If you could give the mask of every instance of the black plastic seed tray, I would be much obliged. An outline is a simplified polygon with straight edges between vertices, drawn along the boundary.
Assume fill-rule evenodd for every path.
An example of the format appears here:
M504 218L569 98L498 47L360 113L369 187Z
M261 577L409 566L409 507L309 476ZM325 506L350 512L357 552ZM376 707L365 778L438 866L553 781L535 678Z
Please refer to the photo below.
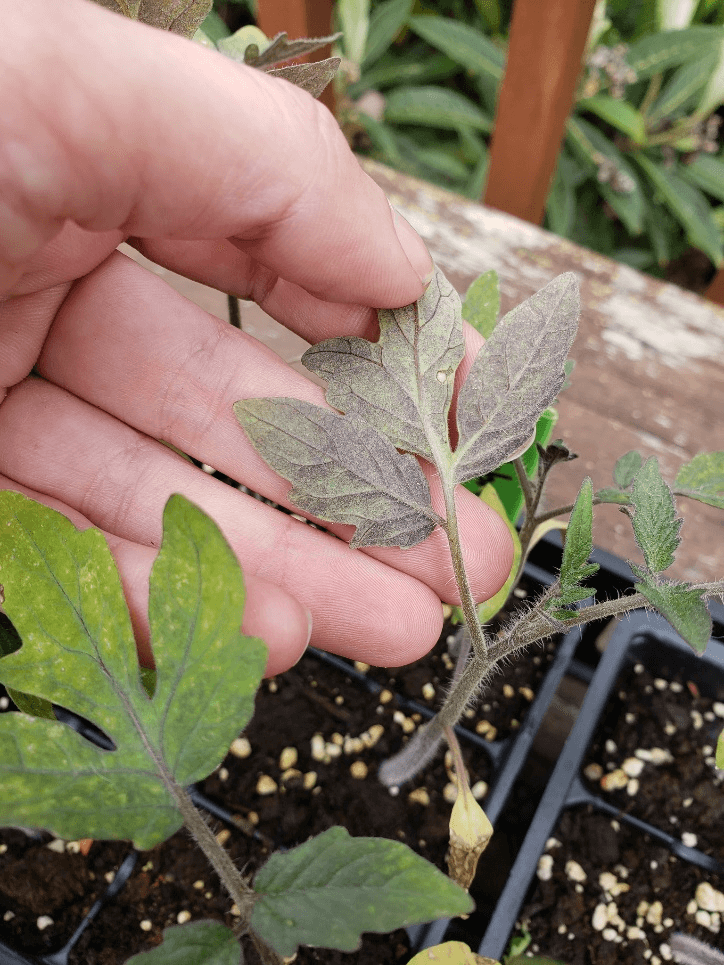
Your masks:
M589 805L597 811L611 815L667 847L679 858L712 873L724 873L724 862L697 849L686 847L679 839L635 816L621 811L600 795L587 789L580 778L585 755L621 671L627 661L643 663L646 668L657 673L681 670L705 695L720 698L724 692L724 644L711 639L704 656L698 657L659 616L637 611L621 621L612 636L592 680L579 714L558 760L479 947L480 955L499 958L504 954L521 908L534 878L540 856L560 817L567 808Z

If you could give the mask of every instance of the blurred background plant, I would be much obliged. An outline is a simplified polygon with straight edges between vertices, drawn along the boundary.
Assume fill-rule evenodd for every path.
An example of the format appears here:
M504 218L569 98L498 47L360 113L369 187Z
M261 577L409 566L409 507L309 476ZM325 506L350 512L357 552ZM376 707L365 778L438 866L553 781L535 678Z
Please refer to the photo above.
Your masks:
M724 0L598 0L574 104L546 205L545 227L584 246L655 275L700 289L724 259L724 156L721 124L724 101ZM336 82L337 117L353 148L397 169L479 200L484 195L498 90L504 73L512 0L336 0L336 28L343 33L336 52L344 59ZM215 40L255 18L255 0L219 1L203 29Z

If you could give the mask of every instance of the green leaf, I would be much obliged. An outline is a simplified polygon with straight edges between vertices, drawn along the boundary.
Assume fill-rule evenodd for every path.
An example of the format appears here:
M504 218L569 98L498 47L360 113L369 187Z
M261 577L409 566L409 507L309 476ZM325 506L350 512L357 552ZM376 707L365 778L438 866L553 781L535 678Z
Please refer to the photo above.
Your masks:
M656 124L670 118L680 116L695 106L701 95L715 67L718 55L718 51L705 51L702 56L679 67L665 85L649 111L648 116L650 124Z
M387 436L397 448L434 460L434 451L448 448L448 418L456 371L464 355L460 296L437 268L435 276L419 301L403 308L379 311L380 337L375 344L361 338L338 338L327 340L307 350L302 359L304 366L328 382L326 397L329 404L340 411L358 416Z
M127 961L125 965L242 965L242 950L232 931L220 922L212 921L198 921L186 925L164 928L162 944L150 950L133 956Z
M385 108L385 120L390 123L412 124L456 130L460 125L468 125L475 130L486 132L492 129L492 118L469 99L455 91L435 86L405 86L392 91L387 98Z
M329 947L345 951L358 949L361 932L386 932L412 924L470 912L474 906L470 896L440 871L400 842L379 838L351 838L345 828L333 827L286 853L275 853L256 875L254 889L258 896L252 915L252 928L283 957L293 955L299 944Z
M211 10L202 24L200 28L213 45L216 45L220 39L228 37L230 33L229 29L224 21L215 10Z
M673 171L654 161L644 154L637 154L636 159L667 207L684 228L691 244L704 252L718 268L724 258L720 231L713 218L711 207L702 193Z
M177 494L166 503L162 544L150 580L149 619L157 670L156 693L151 701L141 681L131 625L118 574L103 535L93 528L80 532L60 514L15 492L0 492L0 579L5 589L5 609L24 642L20 650L0 659L0 679L4 684L56 703L94 723L113 740L115 751L102 751L65 725L20 714L4 714L0 720L0 824L46 827L67 840L81 837L133 839L139 849L151 848L177 830L183 822L167 782L168 774L181 786L204 777L220 764L230 744L253 714L253 697L264 670L267 650L261 641L240 634L245 594L239 563L213 521Z
M480 492L480 499L498 513L506 523L513 543L514 553L510 572L506 581L499 591L492 597L480 604L477 609L478 620L482 624L488 623L504 606L517 576L521 558L522 549L518 533L513 521L509 518L493 484L488 482Z
M497 273L493 269L480 275L469 287L462 305L462 317L484 337L488 339L496 324L500 308L500 299Z
M625 510L632 520L635 537L646 561L647 566L652 573L658 573L668 568L674 561L674 553L680 542L679 532L682 520L676 517L676 509L671 490L662 477L656 457L650 457L636 475L630 497L633 510Z
M716 753L716 765L719 770L724 770L724 729L720 734L718 739Z
M631 505L631 497L630 493L619 489L609 488L604 488L596 491L595 496L596 500L600 503L610 504L627 505Z
M436 53L425 58L421 58L421 43L408 50L386 54L369 69L364 69L362 77L348 88L349 97L356 98L364 91L371 88L381 90L395 84L422 85L448 78L457 72L457 65L449 58L442 54Z
M593 495L591 478L587 477L583 482L572 511L566 532L560 576L561 587L564 593L569 589L579 585L583 581L599 570L598 564L587 562L592 551ZM587 589L587 595L592 595L595 591Z
M533 432L540 414L556 397L564 382L564 363L576 333L579 311L578 282L571 272L558 277L509 313L499 322L479 353L459 394L457 409L459 441L455 454L455 480L461 482L485 474L512 456Z
M720 41L722 36L722 28L700 25L686 29L648 34L632 45L626 55L627 62L636 71L638 80L643 80L693 59L699 59L712 47Z
M686 496L720 509L724 509L724 451L702 453L696 456L688 463L682 466L677 475L674 486L676 494Z
M338 0L335 10L342 36L342 42L346 58L358 66L364 59L370 22L370 0Z
M681 166L680 173L686 180L706 193L724 202L724 159L720 156L716 157L705 154L699 154L692 163Z
M556 616L562 619L569 615L566 607L595 595L595 589L583 586L583 582L599 570L598 564L587 562L592 550L593 494L591 479L587 477L582 484L569 520L565 536L562 563L560 573L560 588L556 597L549 601L548 608Z
M516 523L523 509L524 503L524 496L513 462L507 462L496 470L492 483L501 501L508 519L512 524ZM521 456L522 461L528 477L532 479L538 471L539 457L538 446L546 447L550 440L553 428L558 418L556 410L548 408L542 413L537 422L534 441Z
M636 583L636 589L643 594L657 611L661 613L688 644L698 653L704 652L712 632L712 620L702 596L702 591L692 588L689 584L658 580L644 570L630 563L633 573L642 582Z
M438 520L431 508L429 487L415 456L398 453L392 443L361 419L353 415L342 416L335 412L291 398L242 400L234 404L235 415L254 446L268 464L294 485L288 498L301 509L323 519L355 525L357 529L350 543L353 548L372 545L409 547L428 538Z
M373 63L377 61L388 49L407 22L414 0L387 0L376 6L370 17L368 36L362 65L365 70Z
M595 175L597 190L611 206L630 232L635 235L642 231L645 208L645 200L636 172L621 151L600 131L593 125L581 118L573 116L567 120L567 140L573 152Z
M635 144L642 145L646 138L645 122L641 113L630 102L602 94L579 100L576 105L577 110L589 111L629 137Z
M620 489L628 489L633 483L637 474L642 467L643 461L641 454L637 451L631 450L619 458L614 466L613 475L614 481Z
M498 82L502 79L505 63L505 56L483 33L462 22L445 17L429 15L411 17L409 27L432 46L451 57L458 64L476 74L486 74Z
M272 43L259 28L253 25L245 25L227 37L220 38L217 42L219 51L229 58L242 63L253 63L265 49Z

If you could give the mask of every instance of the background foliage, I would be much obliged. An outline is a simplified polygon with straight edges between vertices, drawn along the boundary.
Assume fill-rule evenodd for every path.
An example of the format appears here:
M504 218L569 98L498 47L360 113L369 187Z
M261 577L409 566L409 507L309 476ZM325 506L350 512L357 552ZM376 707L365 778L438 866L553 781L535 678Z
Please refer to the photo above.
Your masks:
M598 0L574 107L546 206L545 226L559 235L658 276L676 274L676 264L692 247L702 253L682 281L701 286L724 258L724 158L720 125L724 95L724 0ZM484 194L497 94L504 72L512 2L508 0L337 0L335 7L343 64L337 84L338 119L355 149L403 171L477 199ZM255 0L216 4L228 23L252 22Z

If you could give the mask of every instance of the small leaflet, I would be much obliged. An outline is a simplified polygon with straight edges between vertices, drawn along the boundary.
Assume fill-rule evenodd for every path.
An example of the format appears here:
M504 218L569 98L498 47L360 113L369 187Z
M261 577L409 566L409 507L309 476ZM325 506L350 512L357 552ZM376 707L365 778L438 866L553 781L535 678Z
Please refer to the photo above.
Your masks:
M350 952L359 948L361 933L369 931L383 933L412 924L470 912L474 906L470 896L438 869L400 842L374 837L352 838L343 827L335 826L287 852L273 854L256 875L253 886L258 896L252 915L251 927L283 957L294 955L299 944L327 947Z
M564 619L568 615L565 610L560 608L569 606L595 595L595 588L583 586L583 581L597 572L599 568L598 564L587 562L592 550L592 529L593 515L592 486L591 479L587 477L583 482L570 517L565 536L563 555L560 576L560 591L558 596L551 601L550 609L555 610L558 617Z
M634 564L629 563L635 576L642 582L636 583L636 589L646 597L655 609L659 611L689 645L698 653L703 653L712 634L712 620L700 590L694 589L688 584L659 579Z
M690 462L681 467L675 481L674 489L677 495L682 495L702 502L720 509L724 509L724 451L702 453L693 458Z
M632 485L637 474L642 467L643 461L641 454L635 450L631 450L619 458L616 463L613 472L614 483L621 489L627 489Z
M507 460L533 432L539 415L556 397L564 382L564 363L576 333L580 307L577 280L572 272L558 277L505 316L498 324L477 357L459 395L457 417L460 440L455 453L455 482L463 482L488 472Z
M64 708L91 722L109 737L114 750L101 749L64 724L23 713L0 714L0 825L43 826L63 838L132 839L142 851L162 842L183 824L168 781L184 786L205 777L220 764L230 744L252 716L255 693L266 665L266 648L260 640L240 634L245 597L242 574L235 555L212 520L179 494L169 498L164 511L162 545L150 575L149 620L157 670L155 692L151 700L141 680L133 631L115 563L101 531L91 528L81 532L59 513L12 491L0 491L0 578L5 590L4 608L22 640L21 648L0 659L0 680L6 685Z
M319 97L334 77L342 61L338 56L319 61L295 65L291 65L266 71L271 76L286 80L306 91L315 98Z
M301 509L321 519L354 525L357 529L350 543L353 548L372 545L410 547L427 538L439 520L431 507L429 487L416 458L399 453L389 441L367 423L354 416L342 416L330 410L291 398L242 400L234 404L235 415L255 447L268 464L294 485L288 499Z
M632 509L624 508L624 512L631 517L636 540L644 556L648 569L655 574L667 569L674 562L674 553L680 542L679 533L682 522L676 515L676 508L671 490L662 477L656 457L650 457L636 475L631 492Z
M422 456L434 462L436 453L449 455L448 418L456 371L464 355L464 345L459 295L437 268L435 275L423 296L417 302L399 309L379 310L380 337L376 344L361 338L338 338L327 340L307 350L302 359L305 366L328 382L326 398L330 405L342 412L355 414L386 435L396 448Z

